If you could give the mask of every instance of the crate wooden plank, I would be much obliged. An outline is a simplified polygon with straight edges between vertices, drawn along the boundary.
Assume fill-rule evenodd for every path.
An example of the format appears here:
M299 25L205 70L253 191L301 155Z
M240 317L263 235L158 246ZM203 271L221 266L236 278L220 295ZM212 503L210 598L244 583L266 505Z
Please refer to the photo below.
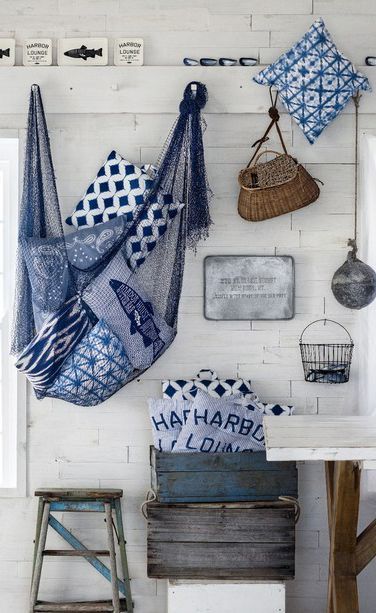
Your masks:
M153 502L148 504L148 540L147 544L148 564L148 576L157 578L192 579L241 579L249 578L285 580L294 576L295 527L294 522L294 508L291 504L279 502L268 503L178 504L164 504Z
M298 493L297 480L297 470L294 462L283 462L271 463L267 462L265 453L244 454L216 453L210 454L164 453L151 448L151 477L152 487L160 502L211 502L234 501L270 500L277 499L280 495L297 497Z

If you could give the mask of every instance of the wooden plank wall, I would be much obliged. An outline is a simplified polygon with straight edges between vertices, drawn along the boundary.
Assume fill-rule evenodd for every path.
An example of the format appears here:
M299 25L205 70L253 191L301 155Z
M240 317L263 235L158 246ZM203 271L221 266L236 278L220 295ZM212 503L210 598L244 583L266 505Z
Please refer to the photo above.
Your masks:
M100 36L135 35L145 37L147 68L70 70L51 68L1 70L0 136L24 135L27 86L35 81L43 84L62 209L67 214L112 147L135 161L155 161L173 120L183 84L194 76L208 82L210 98L207 117L206 148L209 179L216 196L211 207L215 223L209 239L199 247L197 255L188 254L179 333L174 345L140 381L132 383L103 406L87 410L48 399L40 403L30 396L28 411L28 498L0 501L1 536L0 559L0 610L25 613L28 594L36 507L32 495L35 488L46 486L122 487L125 492L125 519L134 598L140 613L166 613L166 583L146 578L146 526L139 510L149 484L150 475L148 446L152 443L145 399L160 392L159 379L166 376L193 376L202 366L216 369L222 376L238 375L252 378L256 392L265 400L295 403L299 413L327 414L353 411L356 406L354 383L357 372L356 355L350 385L338 386L307 384L303 380L297 342L303 326L321 316L337 318L356 336L356 316L340 307L331 295L330 282L333 272L345 259L347 239L352 233L353 157L353 116L351 107L311 147L285 113L280 123L287 143L311 172L325 182L320 201L305 210L252 226L236 215L237 173L249 157L249 145L261 134L266 124L267 90L251 84L252 69L187 69L179 66L182 57L258 55L263 63L273 60L306 30L316 15L323 15L339 46L360 65L368 54L376 54L376 0L199 0L105 0L0 0L0 36L17 36L17 60L21 62L21 43L26 36ZM202 261L207 254L292 254L296 263L296 318L286 322L207 322L202 315ZM302 515L297 532L297 579L288 586L288 613L321 613L325 610L326 566L328 551L324 477L320 464L299 465ZM47 560L43 586L45 599L107 597L109 587L80 561ZM78 531L84 543L101 548L106 530L96 516L76 518L72 515L62 518L67 526ZM376 593L373 565L360 578L363 613L373 613ZM363 94L360 128L376 130L376 94ZM51 539L50 547L60 543Z

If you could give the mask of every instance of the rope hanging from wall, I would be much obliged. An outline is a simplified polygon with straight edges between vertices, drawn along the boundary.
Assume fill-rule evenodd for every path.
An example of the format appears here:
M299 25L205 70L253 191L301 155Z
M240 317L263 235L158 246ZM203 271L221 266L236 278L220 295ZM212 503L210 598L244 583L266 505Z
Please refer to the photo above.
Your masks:
M370 266L357 258L358 218L358 185L359 157L359 110L361 94L358 90L353 97L355 108L355 128L354 175L354 237L348 240L348 244L351 248L344 263L334 274L331 286L334 295L337 301L347 308L354 309L361 309L369 305L376 298L376 273Z

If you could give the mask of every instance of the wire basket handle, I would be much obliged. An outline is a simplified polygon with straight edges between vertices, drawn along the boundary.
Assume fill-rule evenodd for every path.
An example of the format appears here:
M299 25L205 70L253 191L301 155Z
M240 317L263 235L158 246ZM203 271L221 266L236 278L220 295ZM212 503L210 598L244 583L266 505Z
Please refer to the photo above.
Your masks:
M300 337L299 343L303 343L303 336L307 329L311 326L315 324L323 321L325 326L327 322L335 323L334 324L340 327L346 332L349 337L351 345L352 343L353 345L353 340L349 332L343 325L336 321L330 319L324 318L322 318L314 321L308 324L303 330Z

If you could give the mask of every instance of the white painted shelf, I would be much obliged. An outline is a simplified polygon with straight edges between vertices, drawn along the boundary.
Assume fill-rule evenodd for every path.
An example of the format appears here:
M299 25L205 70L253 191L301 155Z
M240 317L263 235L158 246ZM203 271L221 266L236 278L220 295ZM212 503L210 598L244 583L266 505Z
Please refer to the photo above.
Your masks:
M117 67L113 66L99 67L65 67L61 66L39 67L16 67L0 67L1 94L0 101L0 114L26 114L30 87L34 82L41 86L44 102L48 113L149 113L153 114L166 113L177 113L183 90L186 84L193 80L201 81L207 85L210 98L204 112L211 113L265 113L270 105L268 89L253 82L252 77L261 70L263 66L247 67L205 67L167 66ZM360 113L376 113L376 96L371 93L363 93ZM366 67L362 70L368 77L376 90L376 68ZM345 113L354 113L354 105L349 103L344 110Z
M376 461L376 417L360 416L337 416L300 415L288 417L278 417L268 416L264 418L264 425L267 459L273 461L304 460L359 460Z

